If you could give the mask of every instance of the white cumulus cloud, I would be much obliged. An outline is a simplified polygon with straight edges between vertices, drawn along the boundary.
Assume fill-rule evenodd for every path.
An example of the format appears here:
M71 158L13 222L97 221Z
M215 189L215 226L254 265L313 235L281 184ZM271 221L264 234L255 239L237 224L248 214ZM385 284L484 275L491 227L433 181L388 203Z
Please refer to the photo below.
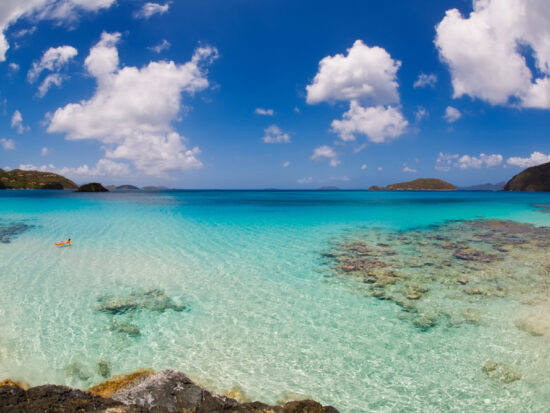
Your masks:
M36 21L43 20L54 20L60 22L69 22L73 23L78 20L79 16L85 12L95 12L108 8L116 2L116 0L0 0L0 62L7 60L5 56L9 48L5 34L8 28L21 18L31 18ZM33 28L26 31L33 32Z
M12 139L0 138L0 144L4 150L14 150L15 148L15 141Z
M415 169L413 169L409 167L405 164L404 164L403 168L403 172L410 173L415 173L418 171Z
M133 15L137 18L147 19L157 14L161 15L165 13L169 10L170 3L161 4L152 2L148 2L143 5L141 9Z
M452 123L456 121L462 117L462 115L460 111L456 108L451 106L448 106L445 111L445 115L444 113L443 117L448 123Z
M366 100L375 105L391 104L399 102L398 86L396 75L401 63L391 58L390 54L384 49L376 46L370 47L364 44L361 40L357 40L349 50L347 55L339 54L323 58L319 64L319 69L311 84L306 87L307 93L307 101L310 105L326 101L348 100Z
M429 112L424 107L419 105L415 113L415 118L417 122L419 122L424 119L429 117Z
M333 149L329 145L326 145L315 148L311 158L313 160L319 161L325 158L330 160L330 167L336 167L341 163L337 155Z
M264 143L272 144L273 143L290 143L290 137L288 133L284 133L278 126L274 124L275 125L271 125L264 130L264 136L262 139Z
M170 48L171 44L168 40L164 39L159 44L154 46L148 47L148 49L158 54L159 53Z
M274 110L272 109L256 108L254 112L255 112L255 114L266 116L273 116L274 114Z
M349 111L344 113L342 120L334 120L331 125L333 131L339 135L342 140L347 141L354 141L356 134L362 134L366 136L369 141L376 143L382 143L396 138L405 132L408 124L401 113L397 108L390 106L361 107L357 101L351 101Z
M423 88L427 86L432 87L436 86L437 80L437 76L434 74L430 74L420 73L416 81L414 82L413 87L416 88Z
M482 153L478 156L473 156L465 154L461 156L457 154L446 154L440 152L436 161L435 169L442 171L448 171L452 168L469 169L474 168L478 169L484 167L489 168L501 165L503 161L502 155L498 154L493 154L487 155Z
M151 62L142 68L128 66L120 67L116 45L121 35L117 33L103 33L100 40L91 50L85 61L86 70L97 80L97 87L92 98L58 108L49 118L48 133L64 133L69 140L94 139L102 143L107 158L131 160L137 169L149 175L163 176L172 171L201 167L202 163L196 158L201 150L197 147L189 149L186 145L186 139L173 129L172 122L176 120L182 107L182 93L191 95L208 87L209 83L206 77L206 66L218 56L216 48L210 47L198 47L188 63L177 64L172 61Z
M30 129L29 127L24 125L23 122L23 118L21 113L19 110L15 110L11 118L11 127L15 129L18 134L22 134Z
M32 66L27 75L28 81L32 83L37 80L41 73L45 70L57 72L66 64L78 54L78 51L74 47L65 45L66 46L54 47L49 48L38 62L33 62Z
M550 3L546 0L473 0L473 10L468 17L462 16L458 9L448 10L445 16L436 28L435 43L439 51L441 60L449 66L455 98L465 95L484 100L494 105L514 104L519 106L526 107L550 109ZM525 57L528 53L534 60L536 73L531 72Z
M508 165L521 167L525 168L542 164L550 162L550 154L544 154L540 152L533 152L530 156L526 158L518 157L512 157L508 158L506 162Z
M366 170L367 169L367 165L366 164L362 164L364 165L361 165L361 170Z
M41 150L41 156L47 156L51 153L51 149L47 148L48 147L43 147Z
M108 176L126 176L130 174L130 170L129 166L123 163L117 162L107 159L100 159L95 166L90 167L86 164L78 167L66 167L58 168L51 164L47 164L39 166L31 164L23 164L19 165L19 169L24 170L33 170L45 172L51 172L72 178L88 178Z
M287 168L290 167L291 164L290 161L287 161L283 162L282 166L283 168Z

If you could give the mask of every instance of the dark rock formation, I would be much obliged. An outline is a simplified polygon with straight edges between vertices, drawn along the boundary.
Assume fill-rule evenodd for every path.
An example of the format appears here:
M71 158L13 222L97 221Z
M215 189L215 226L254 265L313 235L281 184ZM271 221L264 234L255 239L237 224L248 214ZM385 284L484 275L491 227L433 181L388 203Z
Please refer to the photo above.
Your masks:
M420 178L412 181L393 184L387 186L385 190L456 190L455 186L449 183L439 179L431 178Z
M79 187L72 181L60 175L51 172L29 171L17 169L6 171L0 169L0 188L15 189L75 189Z
M65 413L88 412L103 412L107 409L117 407L126 408L123 404L111 399L106 399L78 390L62 386L47 385L35 387L25 390L17 386L0 386L0 413L42 413L46 412ZM146 409L136 406L129 410L119 410L120 412L143 413L147 413Z
M503 188L506 191L520 191L543 192L550 192L550 162L528 168L513 177Z
M80 186L76 192L109 192L109 190L104 187L99 183L89 183L84 185Z
M322 405L312 400L292 401L280 406L270 406L260 402L240 403L236 400L228 397L213 394L207 390L194 384L185 374L168 370L157 373L145 370L126 376L120 376L93 388L86 392L65 387L48 385L35 387L26 390L12 383L0 387L0 413L41 413L45 412L66 413L86 412L135 413L208 413L223 412L246 413L339 413L335 408Z

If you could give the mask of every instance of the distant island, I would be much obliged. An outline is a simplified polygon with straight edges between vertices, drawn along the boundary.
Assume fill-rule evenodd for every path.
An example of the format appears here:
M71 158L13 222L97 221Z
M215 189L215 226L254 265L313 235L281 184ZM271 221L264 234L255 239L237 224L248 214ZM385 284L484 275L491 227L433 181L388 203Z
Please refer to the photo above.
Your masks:
M117 186L113 185L109 185L104 188L108 189L110 191L132 191L141 190L137 187L132 185L125 184L127 185L121 185Z
M77 189L78 185L72 181L60 175L51 172L29 171L17 169L6 171L0 168L0 189L51 189L55 190L70 189Z
M519 191L542 192L550 192L550 162L528 168L516 175L504 186L503 190L508 191Z
M502 191L504 186L505 186L506 182L503 182L505 181L494 184L489 183L483 184L475 185L464 187L459 187L458 190L463 191Z
M386 186L387 187L372 186L368 189L371 191L405 191L409 190L414 191L453 191L457 189L454 185L440 179L432 178L421 178L411 181L393 184Z

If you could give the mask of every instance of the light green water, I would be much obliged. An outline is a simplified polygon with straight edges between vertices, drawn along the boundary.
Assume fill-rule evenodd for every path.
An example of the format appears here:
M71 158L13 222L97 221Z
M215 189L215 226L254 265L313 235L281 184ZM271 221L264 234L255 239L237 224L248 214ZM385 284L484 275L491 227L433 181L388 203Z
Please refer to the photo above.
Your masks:
M550 404L550 333L536 337L516 327L515 319L531 308L516 297L499 297L474 302L481 315L479 323L452 325L444 322L423 332L403 317L403 309L389 300L378 300L363 293L356 279L336 275L320 254L341 238L360 230L403 231L456 219L497 218L550 226L550 215L534 208L533 204L550 204L550 194L307 192L248 192L244 191L83 194L52 193L37 191L0 191L0 229L19 222L32 226L0 247L0 375L32 384L57 383L86 388L105 379L95 369L100 359L109 363L113 375L144 368L180 370L217 393L239 385L250 398L274 404L291 391L334 406L343 412L545 411ZM188 311L151 311L144 308L117 314L97 310L103 296L125 297L153 289L161 290L176 303L188 305ZM521 372L522 379L507 384L489 378L481 369L488 359L508 364ZM139 329L139 335L113 330L113 322L130 324ZM448 306L462 307L473 297L465 296L448 300ZM58 250L53 243L71 236L74 246ZM510 264L520 271L527 265L518 259ZM544 301L533 308L545 312ZM550 292L541 290L539 295L547 298Z

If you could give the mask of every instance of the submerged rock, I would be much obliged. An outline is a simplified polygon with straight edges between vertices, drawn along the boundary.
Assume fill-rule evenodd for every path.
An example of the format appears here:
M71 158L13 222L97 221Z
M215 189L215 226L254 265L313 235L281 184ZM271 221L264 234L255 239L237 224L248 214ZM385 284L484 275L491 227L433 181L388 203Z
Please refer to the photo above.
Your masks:
M481 251L463 248L465 249L457 249L453 255L456 258L461 260L472 261L483 263L490 263L500 258L495 254L489 254Z
M413 321L413 325L422 331L426 331L436 326L437 324L437 317L433 316L423 315L418 316L420 317L416 317Z
M74 362L65 366L64 371L65 375L71 378L76 379L80 381L87 381L91 378L92 374L87 368L86 366L79 362Z
M96 371L101 377L106 378L110 377L111 375L111 369L110 365L107 361L103 360L100 360L97 365L96 367Z
M234 399L241 403L248 403L252 401L250 398L244 391L241 387L237 385L232 388L231 389L224 392L223 395L229 398Z
M371 228L344 233L340 241L333 240L333 248L323 253L323 264L331 266L333 275L358 280L357 285L350 283L351 288L368 297L390 301L401 307L407 314L398 317L409 322L424 331L433 328L442 314L447 314L453 326L479 323L480 316L476 311L457 312L453 301L474 302L485 302L504 296L522 301L536 293L550 301L550 227L539 227L529 224L499 219L452 220L439 225L400 231ZM438 314L438 317L425 317L424 314ZM532 328L533 332L540 333L540 329Z
M98 304L96 307L96 311L106 312L114 315L129 312L141 310L145 310L158 312L162 312L167 310L182 311L187 309L186 305L176 303L172 298L168 297L163 290L154 289L141 292L133 292L128 296L124 297L116 296L103 296L98 298Z
M126 334L133 337L136 337L142 334L140 330L139 327L133 324L125 322L121 322L113 321L110 326L110 330Z
M518 380L522 378L522 374L511 366L505 363L500 363L492 361L487 361L483 366L482 370L490 379L502 382L503 383L510 383Z
M10 223L12 224L2 225L0 223L0 243L10 243L13 239L22 234L26 231L32 228L34 226L21 223Z
M531 313L523 316L515 321L516 327L534 336L543 336L550 332L550 316L548 316L548 310L544 311L535 313Z

